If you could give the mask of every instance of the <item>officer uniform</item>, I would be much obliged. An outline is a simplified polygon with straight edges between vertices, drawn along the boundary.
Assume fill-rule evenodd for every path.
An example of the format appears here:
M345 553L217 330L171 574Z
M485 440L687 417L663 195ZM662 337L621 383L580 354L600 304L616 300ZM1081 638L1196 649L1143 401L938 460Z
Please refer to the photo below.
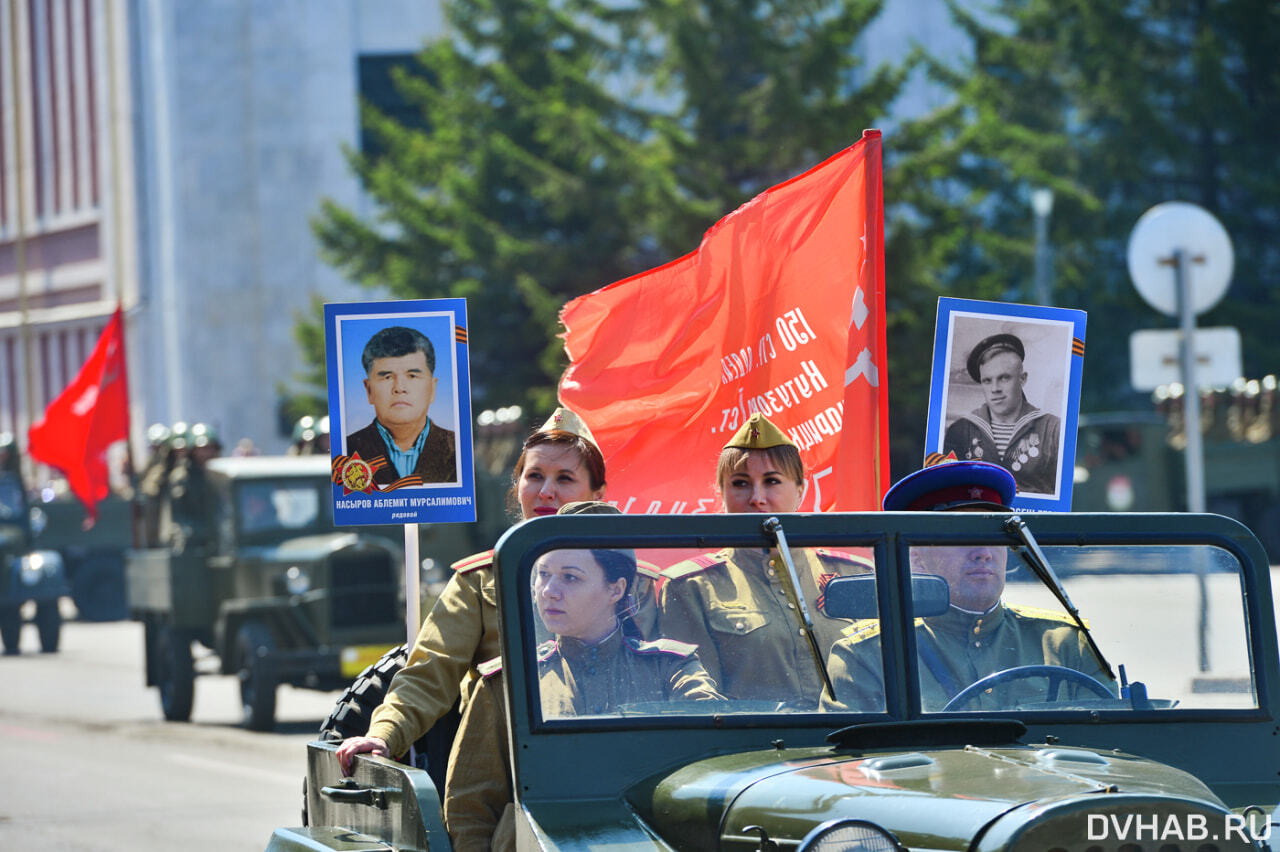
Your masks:
M508 745L508 726L503 694L501 661L500 657L479 665L481 680L464 713L451 751L442 807L444 823L455 852L487 852L491 849L514 849L514 831L513 784Z
M662 635L696 645L699 659L727 697L785 702L814 707L823 687L806 637L800 631L801 620L787 593L786 566L773 550L734 548L679 563L664 571L660 626ZM821 607L822 589L831 577L872 572L871 562L840 551L792 549L792 556L821 650L830 648L852 621L827 616Z
M405 667L395 675L383 701L374 711L368 735L385 741L391 755L401 755L449 710L461 694L464 706L470 695L474 669L479 663L497 656L500 652L495 584L491 550L454 562L453 575L423 623Z
M1010 668L1034 665L1055 665L1077 670L1113 688L1112 680L1093 651L1085 634L1067 613L1009 604L999 599L988 611L976 614L952 605L944 614L914 620L922 705L925 711L939 711L960 691L983 677ZM1017 489L1012 473L998 465L977 461L945 461L905 477L884 495L885 510L925 511L964 510L1006 511ZM847 629L846 635L834 644L827 664L836 695L822 695L822 710L885 711L879 620L867 620ZM997 685L958 709L975 710L1012 709L1022 702L1048 699L1046 678L1039 677ZM1087 689L1071 683L1059 688L1058 701L1089 693Z
M922 706L925 711L939 711L964 687L992 673L1019 666L1054 665L1074 669L1110 686L1110 679L1098 663L1079 628L1066 613L1001 603L985 614L969 613L954 607L940 616L915 619ZM837 701L824 700L822 709L879 712L885 710L879 621L873 621L834 645L828 663ZM1013 710L1020 702L1045 700L1047 685L1044 677L996 685L957 710ZM1075 684L1066 683L1058 696L1059 700L1093 694Z
M697 700L723 699L696 655L694 646L669 639L641 641L625 636L620 627L602 641L591 645L574 638L560 637L539 647L538 660L541 702L544 717L609 714L626 704L674 699Z
M660 604L660 634L698 646L698 657L725 696L735 699L782 701L803 707L816 707L823 685L805 635L801 631L802 621L789 594L790 582L784 561L771 549L732 548L679 563L664 570ZM820 649L827 650L851 621L826 616L821 605L822 592L831 576L866 573L874 569L870 561L839 551L791 549L802 595L811 613ZM724 449L765 450L794 443L763 415L753 414L726 445Z

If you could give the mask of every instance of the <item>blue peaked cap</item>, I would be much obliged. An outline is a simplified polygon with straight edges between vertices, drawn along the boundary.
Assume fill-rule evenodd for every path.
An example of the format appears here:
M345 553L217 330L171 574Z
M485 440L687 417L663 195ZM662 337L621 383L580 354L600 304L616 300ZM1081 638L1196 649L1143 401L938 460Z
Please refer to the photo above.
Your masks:
M995 511L1007 510L1016 492L1016 483L1011 473L1001 466L981 461L947 461L922 469L901 479L883 496L883 509L889 511L937 511L960 508L983 508Z

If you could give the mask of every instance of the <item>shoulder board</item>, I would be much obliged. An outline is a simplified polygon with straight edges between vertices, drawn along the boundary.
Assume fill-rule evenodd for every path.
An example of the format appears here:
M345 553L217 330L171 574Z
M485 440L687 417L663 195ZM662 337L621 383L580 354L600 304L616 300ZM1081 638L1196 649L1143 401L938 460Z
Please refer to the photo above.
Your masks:
M698 650L696 645L666 638L660 638L652 641L641 641L629 640L634 651L639 654L653 654L664 653L682 657L690 657Z
M452 563L451 569L458 573L465 573L479 568L488 566L492 564L494 550L489 550L484 552L471 555Z
M482 677L486 679L501 672L502 668L502 659L500 656L481 663L477 665L477 670Z
M1075 626L1076 622L1070 615L1063 611L1046 609L1018 604L1006 604L1008 609L1019 616L1053 621ZM1088 621L1084 620L1085 626L1088 627Z
M874 571L875 565L873 559L844 551L827 548L816 548L815 552L819 557L824 559L858 566L869 571Z
M637 559L637 573L655 580L663 576L663 571L659 567L648 561Z
M683 561L669 567L662 571L662 575L665 580L679 579L700 573L711 567L728 561L728 554L723 551L713 554L706 554Z
M557 644L555 640L549 640L538 646L537 653L538 662L545 662L557 652L558 648Z
M853 643L857 643L878 636L881 630L881 624L879 619L867 619L857 621L842 630L842 637L848 639Z

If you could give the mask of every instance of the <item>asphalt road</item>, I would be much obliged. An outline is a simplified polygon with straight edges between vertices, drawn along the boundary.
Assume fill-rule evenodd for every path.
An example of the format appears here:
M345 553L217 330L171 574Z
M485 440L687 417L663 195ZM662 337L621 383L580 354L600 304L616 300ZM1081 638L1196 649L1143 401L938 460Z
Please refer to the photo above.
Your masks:
M186 852L263 850L276 826L299 825L306 742L311 740L339 694L279 688L278 723L274 733L254 733L238 728L239 700L237 683L233 676L203 675L197 679L194 713L191 723L163 722L155 690L144 687L141 625L132 622L94 623L66 622L58 654L39 654L34 626L25 627L21 656L0 656L0 751L4 765L0 789L0 849L36 849L102 852L182 849Z

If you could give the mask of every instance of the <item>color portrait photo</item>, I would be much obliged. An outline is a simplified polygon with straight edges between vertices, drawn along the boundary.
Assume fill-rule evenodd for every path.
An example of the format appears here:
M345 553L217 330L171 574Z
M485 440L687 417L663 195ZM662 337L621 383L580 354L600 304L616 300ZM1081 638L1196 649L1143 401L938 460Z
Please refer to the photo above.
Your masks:
M408 523L459 519L460 506L474 513L471 451L469 382L466 354L465 301L454 299L326 305L326 341L328 350L330 413L333 435L335 518L358 517L360 523Z

